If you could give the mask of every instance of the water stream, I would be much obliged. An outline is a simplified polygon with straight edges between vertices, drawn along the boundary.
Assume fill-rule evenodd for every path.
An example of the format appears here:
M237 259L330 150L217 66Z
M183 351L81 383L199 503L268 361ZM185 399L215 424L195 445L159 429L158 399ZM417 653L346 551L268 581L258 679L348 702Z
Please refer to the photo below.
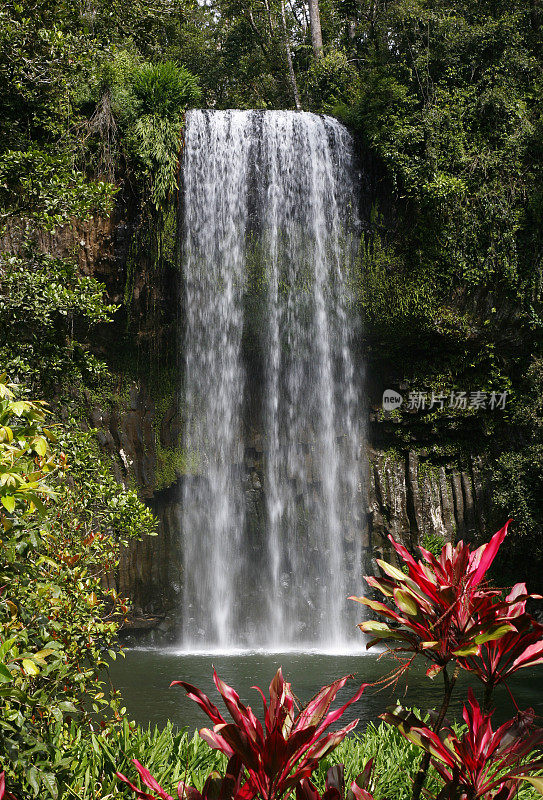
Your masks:
M182 646L189 650L240 647L348 647L361 641L354 624L360 612L346 598L361 588L361 480L360 377L352 352L355 329L351 312L350 269L357 239L356 172L350 135L335 119L312 114L281 111L197 111L187 115L184 166L184 261L186 314L184 407L187 415L183 445L191 474L184 480L181 527L183 539L184 575ZM248 480L245 460L248 409L256 404L262 444L263 514L258 535L248 519ZM256 381L244 352L244 337L251 324L257 329L260 372ZM257 304L258 322L248 319Z

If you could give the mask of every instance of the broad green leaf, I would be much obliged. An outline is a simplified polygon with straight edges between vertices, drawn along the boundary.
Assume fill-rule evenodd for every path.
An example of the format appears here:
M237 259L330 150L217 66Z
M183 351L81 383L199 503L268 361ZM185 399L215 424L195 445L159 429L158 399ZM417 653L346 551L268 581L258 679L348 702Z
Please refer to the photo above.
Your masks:
M479 646L475 643L471 643L452 651L452 654L456 657L466 657L479 654Z
M10 513L14 512L15 506L15 499L12 495L2 496L1 500L2 504L6 510Z
M1 664L0 665L0 682L3 683L11 682L13 678L9 670L5 665Z
M527 781L532 784L539 793L543 795L543 776L512 776L514 780L523 780Z
M27 675L34 676L38 675L40 671L38 666L35 663L35 662L29 659L23 659L22 664L23 668Z
M394 591L394 598L397 605L404 613L410 616L417 616L419 609L414 599L410 593L404 590L398 589Z
M35 494L37 493L33 492L28 494L28 497L33 505L40 515L40 516L44 516L46 513L46 507L40 498Z
M3 660L5 655L11 648L16 641L15 637L8 639L0 645L0 660Z
M498 640L511 631L515 629L513 625L505 623L492 628L488 631L481 633L474 637L474 643L480 644L491 641Z
M52 797L56 800L58 797L58 787L57 782L55 776L51 773L42 773L42 779L43 783L47 786Z
M61 701L58 706L60 710L66 713L77 713L78 710L74 704L68 701Z
M2 426L0 429L0 441L5 441L3 442L11 443L13 439L13 434L12 429L8 426Z
M47 657L49 655L53 653L57 653L58 651L51 648L46 648L41 650L34 654L34 658L38 658L43 659Z
M35 438L32 443L33 450L41 456L45 456L47 451L47 443L44 437L40 436Z
M370 620L362 623L358 625L359 629L364 633L370 633L375 635L380 638L392 638L401 639L403 638L400 632L390 628L384 623L374 621Z
M387 575L395 580L399 581L403 583L408 580L408 576L398 569L387 562L377 558L377 563L381 568Z
M50 441L54 443L58 441L57 437L50 429L44 428L43 427L43 431L46 436L49 440Z
M372 600L368 598L361 597L359 598L351 598L364 605L378 612L390 613L390 609L384 604L380 602Z

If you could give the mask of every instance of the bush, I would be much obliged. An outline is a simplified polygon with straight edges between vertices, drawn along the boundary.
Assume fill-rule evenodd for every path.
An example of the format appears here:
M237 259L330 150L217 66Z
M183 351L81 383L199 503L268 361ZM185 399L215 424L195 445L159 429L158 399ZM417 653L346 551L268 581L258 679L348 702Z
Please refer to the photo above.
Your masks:
M90 722L90 713L100 713L106 728L121 718L115 695L105 692L100 675L109 657L114 658L118 649L115 638L118 624L128 609L125 601L105 585L103 578L115 569L120 543L154 529L154 518L133 493L118 487L101 463L92 435L46 427L47 405L27 399L20 388L8 385L4 376L0 381L0 482L2 537L0 544L0 635L0 762L5 770L8 784L18 797L56 798L71 774L71 761L57 743L68 720L78 719L83 731Z
M201 97L201 92L196 78L185 68L169 61L156 64L144 63L135 72L133 76L133 91L139 106L139 114L144 115L152 115L171 120L176 120L185 109L197 104Z
M308 72L306 80L306 91L309 101L310 107L327 112L333 112L338 106L353 102L357 95L359 76L354 66L349 61L345 53L337 50L333 50L313 62Z

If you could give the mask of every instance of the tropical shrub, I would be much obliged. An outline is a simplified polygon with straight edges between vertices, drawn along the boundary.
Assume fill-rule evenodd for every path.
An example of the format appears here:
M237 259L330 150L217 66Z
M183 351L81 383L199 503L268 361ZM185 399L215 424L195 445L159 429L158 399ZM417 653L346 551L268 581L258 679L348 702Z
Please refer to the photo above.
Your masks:
M199 103L201 96L201 92L197 80L185 67L177 65L170 61L156 64L144 63L135 71L133 79L133 91L138 103L138 110L141 115L149 114L172 120L178 119L180 112Z
M365 766L363 770L351 784L347 792L345 790L344 765L340 763L329 768L326 774L325 791L321 794L308 777L302 779L296 789L296 800L374 800L369 790L372 778L372 759Z
M309 99L310 107L327 112L333 112L338 106L352 102L356 99L359 89L359 76L353 64L349 60L344 51L332 50L312 63L306 77L306 93Z
M384 561L377 561L386 578L366 577L366 582L385 596L386 604L363 597L351 597L393 623L368 620L358 625L362 631L374 635L366 647L388 640L396 643L392 649L396 656L412 653L398 672L408 668L415 656L422 655L433 662L426 673L430 678L442 672L444 683L443 702L430 727L400 706L387 712L382 718L398 727L401 733L426 750L414 781L413 800L419 799L431 762L446 783L438 798L464 798L474 800L479 797L507 799L517 790L512 778L522 778L532 773L543 768L543 761L536 759L526 763L528 755L543 745L543 732L532 732L533 711L526 712L517 725L514 720L492 733L489 713L493 688L518 669L543 661L543 628L525 612L528 597L542 599L536 595L528 595L525 584L517 584L503 600L501 590L490 587L485 578L507 533L509 521L491 540L474 551L461 540L456 546L446 544L437 558L420 546L422 560L416 561L404 547L389 537L405 568L405 572ZM442 727L460 667L474 672L485 685L483 714L471 693L463 714L468 730L461 740ZM456 663L452 676L446 671L451 662Z
M117 307L104 302L105 286L94 278L80 275L74 263L70 260L37 253L32 248L22 256L0 254L0 359L9 373L34 391L46 392L50 397L66 386L89 385L105 375L105 364L91 353L84 343L86 336L100 324L110 322Z
M543 758L528 760L534 750L541 750L543 743L543 730L529 731L533 720L533 712L527 712L505 723L494 732L491 725L492 712L483 714L470 688L467 703L462 713L467 728L460 737L451 727L443 727L436 733L412 713L399 706L383 715L383 719L390 724L397 726L405 737L420 746L431 755L431 763L446 785L439 798L451 798L464 797L468 800L476 800L480 798L507 800L517 792L517 780L528 777L532 778L534 773L543 769Z
M154 63L144 62L136 55L125 50L115 51L113 62L104 66L101 96L96 106L95 116L89 121L89 129L95 136L102 163L112 159L112 153L104 154L104 147L110 148L113 137L117 141L130 174L136 177L140 186L140 193L144 206L148 196L156 210L162 208L170 195L177 190L184 115L187 108L198 105L201 93L197 79L188 69L171 61ZM110 172L120 167L117 163L110 166ZM116 152L114 160L119 161L119 153Z
M458 660L461 667L476 674L485 686L485 709L490 708L490 700L494 687L504 682L519 669L535 665L543 662L543 627L526 610L526 598L528 597L525 584L516 584L505 599L508 606L505 617L512 623L513 628L497 639L482 642L479 652L473 656L462 657Z
M102 580L115 569L120 543L154 528L153 518L133 493L116 486L112 478L100 474L99 463L88 447L84 455L78 449L85 446L85 435L73 436L45 422L50 412L44 403L27 399L20 387L7 385L5 375L0 381L0 490L2 531L0 545L0 756L10 788L19 797L57 797L70 775L70 759L57 743L65 722L77 718L85 728L90 724L90 713L99 713L106 727L120 717L116 696L106 693L99 676L109 657L115 657L118 648L115 637L119 622L127 611L126 602ZM79 467L78 458L82 458L84 469Z
M365 577L368 585L379 591L396 606L397 611L385 604L366 597L350 598L393 620L396 625L368 620L359 625L362 632L374 634L367 647L371 647L386 639L400 642L399 651L420 654L434 662L428 669L432 677L440 671L452 660L479 653L481 644L487 641L498 639L513 628L507 616L510 605L518 600L498 602L499 591L481 585L507 532L508 523L486 544L471 553L470 546L461 541L454 547L450 544L444 545L439 560L421 547L422 561L416 562L404 546L389 538L393 546L407 567L407 574L381 559L377 562L388 578Z
M297 715L295 711L296 703L289 683L285 682L280 668L269 686L269 703L260 689L264 710L264 728L251 709L243 705L237 693L214 673L214 681L233 720L227 724L217 708L203 692L185 681L174 681L171 685L184 687L188 697L195 701L214 723L213 729L204 728L199 731L202 739L229 758L227 774L222 788L229 791L228 797L237 797L246 800L256 797L278 800L306 781L300 792L313 792L312 784L307 782L323 757L334 749L358 725L358 719L339 730L327 733L328 728L341 717L346 709L360 698L367 685L362 685L351 699L335 711L328 711L338 692L351 676L346 676L321 689ZM137 769L146 786L157 791L160 797L169 800L169 796L143 766L134 760ZM130 785L142 797L150 797L137 788L120 772L118 777ZM177 790L180 798L184 797L188 790L181 781ZM207 783L202 796L211 791L211 782Z

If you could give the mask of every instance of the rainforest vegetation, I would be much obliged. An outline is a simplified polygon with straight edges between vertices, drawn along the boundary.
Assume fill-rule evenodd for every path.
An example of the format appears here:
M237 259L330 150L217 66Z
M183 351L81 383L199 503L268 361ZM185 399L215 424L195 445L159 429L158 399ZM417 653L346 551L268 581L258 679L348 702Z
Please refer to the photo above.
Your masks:
M516 526L503 545L511 580L528 575L532 589L542 589L543 461L543 95L542 10L537 0L301 0L57 0L4 0L0 7L0 437L0 491L2 530L0 545L0 758L9 791L19 800L31 798L134 796L115 776L115 770L132 771L129 756L145 762L173 787L187 771L200 790L209 771L227 764L182 732L132 730L118 697L99 684L101 669L118 650L116 631L128 608L112 577L123 543L156 533L156 521L129 482L119 483L116 466L89 423L89 397L117 392L125 366L107 330L130 330L133 273L115 303L98 277L79 268L77 231L122 210L134 219L134 243L149 242L160 272L179 193L184 116L190 107L300 109L335 115L352 129L369 188L355 286L369 372L406 391L507 391L507 405L493 414L421 412L414 435L409 413L399 414L394 434L400 444L421 438L461 462L463 448L477 446L491 477L494 521L514 517ZM351 782L374 751L376 738L389 743L376 759L375 770L389 776L376 797L408 797L409 783L397 785L399 759L412 767L419 755L394 730L368 731L362 740L347 739L339 747ZM130 343L140 366L156 369L157 355L139 341ZM431 737L419 718L412 722L427 746ZM366 798L369 782L361 781L353 796ZM318 791L325 791L325 763L318 771ZM318 797L306 784L299 799ZM473 703L467 715L481 721Z

